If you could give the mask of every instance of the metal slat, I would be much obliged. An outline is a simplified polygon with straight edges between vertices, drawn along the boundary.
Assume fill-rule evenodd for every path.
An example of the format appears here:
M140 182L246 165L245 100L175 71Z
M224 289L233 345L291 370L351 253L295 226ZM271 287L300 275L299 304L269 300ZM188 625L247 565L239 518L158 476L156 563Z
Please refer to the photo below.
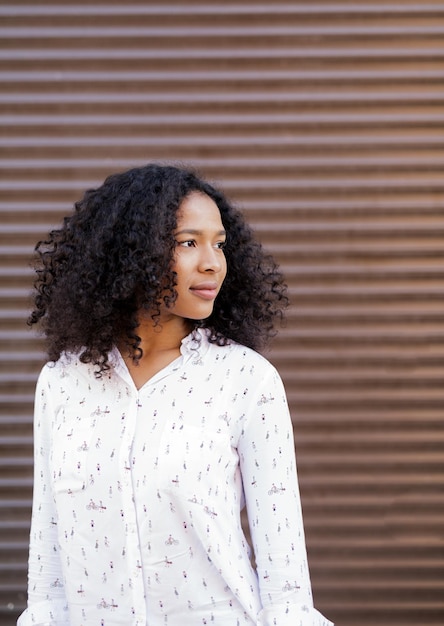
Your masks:
M241 3L221 5L190 5L178 3L142 5L138 4L127 4L123 7L119 5L87 5L79 3L67 5L45 5L35 6L27 4L21 7L19 2L12 7L7 6L0 7L0 15L16 17L45 16L78 16L80 7L83 16L121 16L126 17L135 15L139 16L150 15L180 16L225 15L234 16L243 15L252 16L264 15L270 17L282 14L287 15L314 15L320 18L333 15L345 16L398 15L405 16L418 15L422 17L444 13L444 9L440 4L430 3L366 3L357 4L336 3L326 4L317 2L296 4L287 2L270 5L259 3Z
M22 136L18 135L0 137L0 145L4 148L25 148L27 157L31 148L45 149L45 154L48 154L48 148L68 148L72 154L72 149L87 148L86 154L91 155L90 148L94 147L96 153L100 154L100 148L105 148L108 160L110 147L118 150L115 155L121 158L123 149L127 153L135 154L134 159L135 164L142 159L136 149L155 150L157 154L160 149L177 150L191 147L191 153L195 153L197 145L212 148L212 152L222 152L228 149L256 154L260 150L268 150L272 146L278 154L285 149L342 149L367 150L374 147L380 149L406 146L418 149L426 147L435 148L444 144L444 135L440 129L428 129L420 127L411 135L400 134L399 129L394 129L392 134L388 135L377 128L370 134L360 132L356 129L344 129L344 133L333 132L329 129L325 129L325 133L289 134L282 133L270 135L265 135L262 128L252 136L244 133L244 129L240 129L239 133L228 132L223 136L214 133L210 135L203 134L197 139L195 135L183 133L179 136L169 134L169 129L162 135L150 135L146 134L101 136L95 134L98 130L87 136L68 136L62 137L43 135L36 136L26 135ZM396 199L384 198L384 203L396 203ZM144 162L153 157L145 152L143 158ZM313 199L307 199L307 207L314 205ZM430 202L430 198L424 198L424 202ZM258 198L258 206L264 203ZM359 204L366 202L361 198ZM344 199L345 206L349 201ZM331 199L333 205L336 199Z
M174 38L194 39L217 38L221 37L235 40L239 38L244 39L264 38L307 37L339 38L350 37L370 37L375 40L394 37L440 37L444 32L444 26L436 23L424 25L408 24L395 24L391 25L362 23L352 28L348 25L298 25L284 25L244 26L230 25L215 26L211 25L199 26L113 26L35 26L35 20L30 20L31 26L18 26L0 27L0 38L5 39L12 39L18 44L20 40L39 39L77 39L81 40L107 38L118 39L147 38L154 40Z

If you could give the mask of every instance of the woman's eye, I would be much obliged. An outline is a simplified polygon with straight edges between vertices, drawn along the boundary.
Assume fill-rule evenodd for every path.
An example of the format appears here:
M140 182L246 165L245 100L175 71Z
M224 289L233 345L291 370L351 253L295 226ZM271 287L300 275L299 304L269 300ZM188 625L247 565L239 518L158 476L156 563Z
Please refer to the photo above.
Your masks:
M197 245L196 241L194 240L187 240L183 241L178 241L177 244L178 246L191 248L192 247L196 247ZM215 247L217 249L222 249L226 246L226 241L216 242Z

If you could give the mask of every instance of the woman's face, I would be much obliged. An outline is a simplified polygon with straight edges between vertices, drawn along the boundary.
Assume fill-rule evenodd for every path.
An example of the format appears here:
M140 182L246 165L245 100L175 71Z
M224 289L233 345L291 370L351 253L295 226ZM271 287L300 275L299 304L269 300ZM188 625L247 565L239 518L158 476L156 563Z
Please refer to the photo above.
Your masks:
M226 237L219 210L214 201L203 193L193 192L179 206L177 225L175 233L176 245L176 251L172 269L177 273L177 283L176 290L178 295L174 304L169 308L169 312L178 317L196 320L205 319L211 315L216 297L219 292L227 272L227 265L223 249Z

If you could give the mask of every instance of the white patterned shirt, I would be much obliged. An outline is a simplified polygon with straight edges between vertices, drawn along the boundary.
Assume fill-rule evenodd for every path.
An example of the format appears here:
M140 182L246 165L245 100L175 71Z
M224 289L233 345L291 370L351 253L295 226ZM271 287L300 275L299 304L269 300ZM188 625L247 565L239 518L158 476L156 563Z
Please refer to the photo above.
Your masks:
M137 389L117 348L110 356L111 370L98 379L91 365L81 363L76 355L67 355L43 368L37 385L35 409L35 476L29 564L28 608L17 621L22 626L333 626L313 607L296 470L292 429L284 388L275 368L257 353L236 343L221 347L208 342L206 330L199 330L183 339L180 356ZM256 566L251 565L249 546L242 531L240 511L246 503Z

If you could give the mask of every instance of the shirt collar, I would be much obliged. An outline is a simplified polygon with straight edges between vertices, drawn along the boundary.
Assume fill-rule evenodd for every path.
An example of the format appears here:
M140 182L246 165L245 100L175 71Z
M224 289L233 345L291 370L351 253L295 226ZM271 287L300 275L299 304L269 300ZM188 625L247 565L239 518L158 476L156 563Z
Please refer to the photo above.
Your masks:
M158 375L166 375L180 367L182 368L189 363L193 365L202 364L202 360L210 346L209 337L210 331L205 328L197 328L182 339L180 349L182 360L178 362L177 359L170 364L153 377L153 381L158 379ZM133 385L134 383L123 358L116 345L112 350L109 356L109 362L115 372L128 383ZM170 369L174 362L175 367Z

